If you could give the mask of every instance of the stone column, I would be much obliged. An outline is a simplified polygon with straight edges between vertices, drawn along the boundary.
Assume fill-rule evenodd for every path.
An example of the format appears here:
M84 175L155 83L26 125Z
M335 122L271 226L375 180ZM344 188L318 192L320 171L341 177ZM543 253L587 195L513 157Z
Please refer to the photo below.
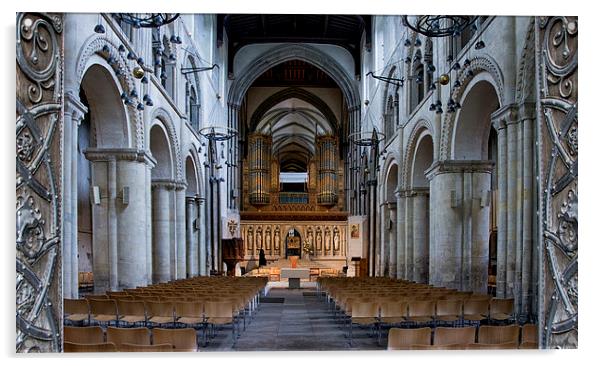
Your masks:
M198 253L199 257L198 261L199 265L199 275L203 275L203 276L208 274L207 267L207 245L208 241L206 235L206 221L205 204L205 199L200 197L196 197L197 213L197 219L199 223L199 229L197 232Z
M396 199L396 229L397 243L396 268L396 278L401 279L405 278L405 247L404 236L405 232L404 228L405 214L404 206L405 200L402 194L402 191L398 188L395 193Z
M69 92L65 94L64 109L64 119L65 127L63 149L64 158L63 193L63 220L64 224L63 231L63 296L66 298L78 298L78 207L78 195L77 191L78 181L77 167L78 161L78 128L88 110L80 101L74 92Z
M147 255L148 247L148 236L146 232L148 227L147 202L150 187L146 185L148 168L154 166L155 162L146 152L128 148L110 148L102 149L90 148L85 151L87 159L92 162L92 185L98 187L100 195L100 203L92 205L93 217L93 269L96 292L108 289L118 290L127 287L145 286L149 283L149 272Z
M429 263L429 210L428 206L429 202L429 188L414 188L411 192L413 217L412 224L413 250L413 280L422 283L428 283Z
M414 219L413 208L413 200L411 190L406 190L403 192L404 200L405 215L404 230L404 238L403 238L405 245L405 265L404 263L405 270L404 277L408 280L414 281L414 253L413 226Z
M396 210L397 204L396 202L388 202L389 215L390 225L390 229L388 237L389 239L389 277L393 278L397 278L397 208Z
M147 283L153 283L153 241L152 210L153 207L152 202L151 175L152 168L154 167L154 164L147 166L145 174L145 186L146 188L145 193L145 197L146 205L145 203L146 224L146 251Z
M385 224L388 222L389 214L387 208L386 201L380 204L378 217L379 215L379 232L382 234L377 236L381 239L377 241L379 244L379 248L378 252L380 258L377 266L376 275L379 276L384 276L386 267L388 265L387 260L388 253L387 246L391 244L389 240L389 230L388 225Z
M176 264L176 269L175 278L178 279L186 278L186 201L185 197L186 191L186 182L177 182L175 190L175 221L176 237L175 242Z
M489 218L489 202L486 197L489 193L493 163L489 161L439 161L425 172L430 182L430 207L437 207L430 211L430 225L437 229L431 231L429 271L429 282L436 286L442 286L480 293L486 293L487 285Z
M196 197L190 197L186 197L186 277L197 276L199 267L198 262L199 255L198 254L198 231L195 227L195 222L198 218Z
M171 181L153 180L152 184L153 206L152 214L153 234L153 282L156 283L169 281L171 278L170 237L170 191L175 189L175 184Z
M117 166L115 158L111 157L108 162L108 177L107 181L108 193L108 243L109 265L109 287L111 291L118 291L118 247L117 224L116 200L117 192Z
M537 277L534 273L533 259L536 257L535 252L533 236L533 225L534 207L536 203L534 199L535 185L534 172L534 148L535 142L534 135L535 107L532 105L523 105L519 110L519 115L522 121L523 135L523 185L522 189L523 197L523 203L522 250L521 257L523 258L521 272L522 270L522 287L521 302L519 305L519 317L521 321L526 321L528 316L533 313L534 302L535 294L537 290Z
M497 225L498 229L497 238L496 269L497 267L496 280L496 296L502 298L506 297L506 290L507 286L506 277L506 255L507 233L507 190L507 136L506 119L504 116L504 112L500 113L497 112L491 115L492 123L498 134L497 178L498 184L498 190Z

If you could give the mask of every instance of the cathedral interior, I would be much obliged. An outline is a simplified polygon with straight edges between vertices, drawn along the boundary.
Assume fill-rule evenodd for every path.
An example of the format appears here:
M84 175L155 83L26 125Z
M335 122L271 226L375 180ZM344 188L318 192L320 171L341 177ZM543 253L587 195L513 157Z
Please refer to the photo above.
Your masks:
M17 13L17 351L76 352L118 351L476 349L577 347L577 17L242 14Z

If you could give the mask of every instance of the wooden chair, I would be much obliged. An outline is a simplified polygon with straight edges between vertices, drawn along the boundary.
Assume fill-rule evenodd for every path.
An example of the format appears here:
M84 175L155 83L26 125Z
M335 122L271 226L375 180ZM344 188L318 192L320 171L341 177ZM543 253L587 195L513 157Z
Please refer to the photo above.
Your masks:
M128 324L144 323L146 325L147 318L146 316L145 305L143 301L129 300L117 299L117 308L119 316L119 321Z
M407 314L407 303L393 300L381 303L380 307L380 311L379 326L386 325L392 326L403 323Z
M492 344L476 343L468 344L466 348L466 349L471 350L496 350L513 349L517 349L516 343L512 342L507 342L505 343Z
M196 302L187 301L185 302L175 302L175 312L176 322L179 323L194 327L196 325L201 327L204 323L204 317L203 313L204 309L204 305L203 302L195 301Z
M419 301L410 301L408 304L408 314L406 318L407 322L420 323L425 323L427 324L432 322L434 318L435 314L435 302L427 300L423 300Z
M90 308L90 320L93 320L99 323L106 323L110 324L111 320L117 323L118 317L116 301L111 299L89 299L88 301Z
M145 301L145 306L147 313L147 323L152 323L157 324L160 326L167 325L165 324L175 325L174 308L172 301Z
M67 353L84 352L116 352L117 350L115 344L111 343L84 344L73 342L63 342L63 351Z
M85 295L85 299L89 300L92 299L98 300L109 299L109 297L105 294L88 294L90 295Z
M144 345L151 345L150 334L148 329L144 327L136 328L122 328L108 327L106 335L107 335L107 342L114 343L118 348L121 343L126 343Z
M169 344L173 345L174 351L185 352L197 352L198 348L198 344L196 331L192 328L180 329L164 329L156 328L152 330L153 344Z
M526 324L522 326L521 335L521 342L519 348L522 349L538 349L537 325L533 324Z
M476 335L476 327L446 328L448 327L437 327L434 331L433 345L450 345L455 344L465 346L471 343L475 343Z
M456 344L434 345L424 345L418 344L416 345L411 345L410 348L412 350L462 350L466 349L466 345L462 344Z
M232 328L233 347L235 345L237 336L236 331L235 316L234 318L235 305L228 301L209 301L205 303L205 316L207 325L211 327L212 332L216 326L231 324ZM205 345L207 342L207 329L205 329Z
M105 335L102 328L98 326L80 327L76 327L64 326L64 341L73 343L88 344L97 344L105 342Z
M388 335L388 341L387 350L408 350L414 345L431 345L431 328L427 327L423 328L413 329L391 328Z
M462 301L458 300L440 300L436 302L436 312L435 319L438 324L447 323L456 323L460 321L462 317Z
M480 322L487 319L489 314L489 300L483 299L470 299L465 300L463 304L463 324L467 321L480 324Z
M118 346L118 351L121 352L173 352L174 348L172 344L163 344L143 345L126 343L122 343L122 344Z
M71 322L75 323L80 322L84 323L87 320L89 324L90 317L89 312L89 307L88 303L86 299L64 299L64 309L65 319Z
M352 332L353 324L376 326L377 328L377 332L379 333L378 342L380 345L380 332L378 328L378 319L379 315L378 313L379 309L377 303L365 301L355 301L351 303L351 313L349 319L349 342L352 343Z
M490 320L497 322L505 322L513 320L513 315L514 299L510 298L511 299L492 298L490 304Z
M499 344L513 342L514 344L514 348L517 348L519 344L519 334L520 328L518 325L496 326L492 326L484 325L479 327L478 336L478 343L483 344Z

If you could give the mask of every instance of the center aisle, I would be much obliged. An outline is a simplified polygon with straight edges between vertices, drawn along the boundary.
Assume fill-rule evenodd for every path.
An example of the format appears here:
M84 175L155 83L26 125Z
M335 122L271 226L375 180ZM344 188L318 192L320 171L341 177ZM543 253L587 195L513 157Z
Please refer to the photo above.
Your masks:
M378 347L375 337L369 337L370 330L366 329L360 329L354 326L353 347L350 346L341 322L335 322L332 313L322 298L317 298L314 290L308 289L293 290L278 288L270 289L268 296L264 298L251 323L238 340L235 350L244 351L282 351L286 350L297 351L320 350L369 350L386 349L385 345Z

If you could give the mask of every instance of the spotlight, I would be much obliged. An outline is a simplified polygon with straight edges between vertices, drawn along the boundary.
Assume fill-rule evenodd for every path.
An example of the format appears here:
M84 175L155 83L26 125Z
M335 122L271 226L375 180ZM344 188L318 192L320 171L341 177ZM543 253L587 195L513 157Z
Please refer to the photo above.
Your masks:
M135 89L134 89L130 92L130 96L134 98L138 97L138 95Z
M170 61L176 61L176 57L175 54L171 53L168 58Z
M139 65L142 66L144 65L144 61L142 57L138 57L137 60L136 60Z
M471 61L468 59L467 58L464 62L464 67L466 67L470 66Z
M433 63L429 63L427 66L429 72L433 72L436 71L436 68Z
M405 58L405 63L407 64L411 63L411 59L409 56Z
M461 67L459 63L457 61L452 67L453 70L459 70Z
M126 49L124 45L120 45L118 48L118 50L121 54L122 53L126 51Z
M421 41L418 37L415 42L415 47L420 47L421 45Z
M110 49L108 45L104 45L102 48L102 52L107 53L111 52L110 51Z
M136 56L134 52L130 51L129 51L126 57L129 60L135 60L136 58Z
M140 111L144 110L144 105L142 103L138 103L136 108L138 108L136 109Z
M485 44L484 41L480 40L482 41L477 42L475 45L475 49L478 50L485 48Z
M145 76L143 76L141 80L141 83L146 84L148 83L148 78Z
M449 64L450 63L453 61L453 57L452 55L448 55L446 60Z
M120 96L122 100L125 100L127 98L127 94L124 92L122 92Z
M411 45L411 41L408 39L406 39L404 43L405 48L406 47L410 47Z

